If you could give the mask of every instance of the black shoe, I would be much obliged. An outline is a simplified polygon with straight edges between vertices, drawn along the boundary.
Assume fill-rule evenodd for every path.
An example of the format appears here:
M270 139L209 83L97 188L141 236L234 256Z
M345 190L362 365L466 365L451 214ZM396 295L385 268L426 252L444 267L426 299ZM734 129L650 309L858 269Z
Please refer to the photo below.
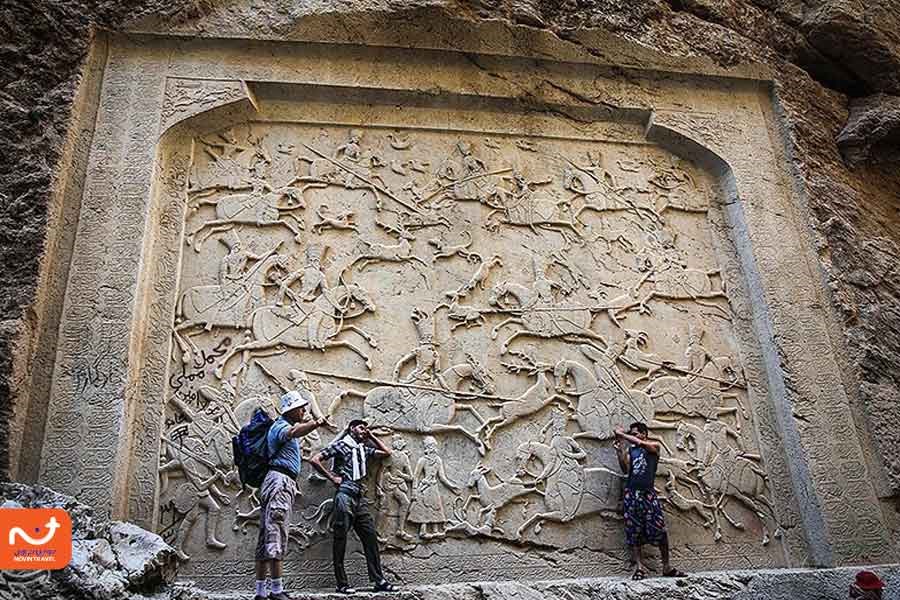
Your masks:
M344 585L336 587L336 592L340 594L349 595L355 594L357 590L349 585Z
M386 580L381 580L374 585L373 590L375 592L397 592L398 588L390 583Z
M292 600L291 596L286 593L287 592L282 591L282 592L275 594L270 593L269 597L268 595L269 600Z
M254 600L266 600L270 597L266 596L262 596L257 594L257 595L254 596Z

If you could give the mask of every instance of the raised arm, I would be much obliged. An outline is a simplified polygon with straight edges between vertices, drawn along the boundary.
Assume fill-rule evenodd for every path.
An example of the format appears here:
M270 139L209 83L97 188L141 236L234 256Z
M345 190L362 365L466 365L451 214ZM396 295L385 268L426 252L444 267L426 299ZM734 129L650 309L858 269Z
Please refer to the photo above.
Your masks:
M321 426L325 424L326 421L324 417L320 417L312 420L308 420L293 424L288 431L287 435L292 438L299 438L304 436Z
M660 454L660 443L649 439L643 439L627 434L622 428L617 428L615 432L616 436L634 445L640 446L655 454Z
M390 448L378 437L366 427L366 433L369 440L375 449L373 455L377 457L387 457L391 456L392 452Z
M619 464L623 472L627 474L630 469L630 458L627 450L618 438L614 442L614 447L616 451Z

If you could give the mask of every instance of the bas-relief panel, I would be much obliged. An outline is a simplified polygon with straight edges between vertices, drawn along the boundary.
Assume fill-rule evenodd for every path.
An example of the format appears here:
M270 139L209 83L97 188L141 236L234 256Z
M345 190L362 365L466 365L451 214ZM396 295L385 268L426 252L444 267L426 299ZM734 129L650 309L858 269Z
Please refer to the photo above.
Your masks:
M599 141L444 130L379 128L295 123L247 122L196 136L186 191L188 207L160 457L160 532L182 552L184 573L228 587L221 574L247 571L255 541L258 501L253 490L242 490L231 467L230 438L259 404L274 413L277 395L299 386L313 390L319 402L312 412L328 416L333 425L302 440L306 457L327 443L351 417L362 414L389 439L395 455L378 468L370 485L389 568L405 581L505 578L527 548L526 576L560 574L552 554L567 552L566 575L583 575L621 567L607 555L622 551L621 476L612 446L614 427L642 419L665 447L656 485L664 498L673 543L699 556L702 566L779 565L778 530L757 442L722 266L731 248L712 182L701 170L641 140ZM329 512L332 486L304 467L292 531L296 575L313 585L330 584ZM454 575L436 570L435 563L466 563Z

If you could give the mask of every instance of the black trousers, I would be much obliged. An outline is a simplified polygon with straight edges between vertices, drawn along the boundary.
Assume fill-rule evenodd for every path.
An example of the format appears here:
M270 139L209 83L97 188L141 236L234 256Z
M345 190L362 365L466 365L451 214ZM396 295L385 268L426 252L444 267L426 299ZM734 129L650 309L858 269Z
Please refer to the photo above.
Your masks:
M376 528L361 486L354 482L343 482L337 491L334 499L333 512L334 519L333 563L337 587L348 586L348 579L344 564L348 531L353 527L363 547L369 579L373 582L378 582L384 579L381 563Z

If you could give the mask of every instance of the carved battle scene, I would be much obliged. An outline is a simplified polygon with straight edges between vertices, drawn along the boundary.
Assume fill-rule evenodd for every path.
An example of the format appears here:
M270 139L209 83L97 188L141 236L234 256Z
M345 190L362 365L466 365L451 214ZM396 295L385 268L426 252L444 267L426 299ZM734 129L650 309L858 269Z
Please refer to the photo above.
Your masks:
M706 548L771 546L780 533L752 416L752 393L745 378L724 266L731 252L716 190L703 170L650 144L412 129L250 122L198 135L184 191L188 205L159 464L159 528L188 565L224 556L249 560L259 505L254 490L242 489L231 463L230 439L258 405L275 414L276 398L287 389L307 388L317 396L313 416L328 416L331 426L303 439L304 457L317 452L354 416L362 415L390 441L395 453L370 479L382 545L398 564L410 564L431 551L447 556L489 556L507 549L574 553L580 557L621 550L621 474L612 446L614 428L643 420L664 447L656 486L664 500L674 543ZM304 466L291 535L304 559L328 556L331 485Z

